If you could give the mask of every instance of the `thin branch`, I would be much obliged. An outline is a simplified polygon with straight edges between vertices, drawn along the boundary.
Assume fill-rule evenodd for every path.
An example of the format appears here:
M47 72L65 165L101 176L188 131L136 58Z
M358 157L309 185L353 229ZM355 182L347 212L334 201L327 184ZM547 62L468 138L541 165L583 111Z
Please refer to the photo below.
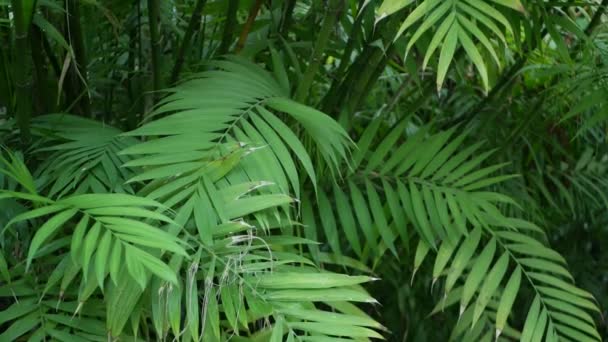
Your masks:
M255 20L264 1L265 0L257 0L252 6L250 10L248 18L244 25L238 40L235 50L236 53L239 53L245 45L245 42L251 30L253 24Z

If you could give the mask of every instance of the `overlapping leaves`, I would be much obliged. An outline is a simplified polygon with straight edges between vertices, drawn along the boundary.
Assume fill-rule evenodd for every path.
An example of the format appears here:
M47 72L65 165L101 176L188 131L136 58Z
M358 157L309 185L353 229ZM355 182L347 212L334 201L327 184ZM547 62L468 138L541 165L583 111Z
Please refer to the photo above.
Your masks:
M195 163L226 149L225 144L232 146L227 149L241 155L260 148L265 150L254 154L246 165L249 180L272 179L283 193L293 192L299 198L300 177L293 156L294 154L314 185L316 183L316 174L309 154L296 131L304 131L303 136L312 142L323 159L335 171L346 155L349 138L341 127L326 115L312 108L300 104L289 99L285 89L272 75L253 63L237 57L230 57L225 60L212 62L209 66L217 68L203 73L173 89L151 115L152 121L125 135L152 138L145 142L124 150L123 154L148 156L128 164L155 169L139 175L135 180L155 179L163 176L187 173L201 167ZM274 111L287 114L288 120L281 120Z
M438 251L433 268L434 281L445 275L444 294L444 301L437 306L442 308L460 303L460 314L475 331L484 310L489 309L495 312L493 323L497 336L507 329L508 333L512 331L507 322L521 286L527 285L533 289L534 300L530 305L525 324L519 338L523 341L534 341L543 338L554 342L558 337L581 341L596 341L601 340L590 312L599 312L592 294L576 287L562 256L531 236L542 231L531 223L517 219L509 219L504 222L497 222L490 230L486 228L486 235L491 237L486 244L481 243L482 229L478 227L456 244L443 243ZM419 267L427 253L428 247L422 244L418 246L416 267ZM460 281L463 285L457 286Z
M495 205L502 202L513 203L511 199L498 193L486 191L484 188L511 178L511 175L492 176L504 165L481 166L483 162L490 156L491 152L477 153L483 144L479 143L466 147L462 147L466 134L455 136L455 129L431 135L428 127L422 127L405 141L407 122L398 123L380 140L374 141L381 120L375 120L362 135L358 143L358 148L354 156L354 170L347 178L343 186L336 184L327 192L319 193L318 200L320 222L316 223L312 214L307 215L307 208L303 209L305 223L321 227L329 244L336 252L340 252L340 240L336 227L337 222L342 227L344 237L357 255L373 255L387 248L397 255L395 243L398 235L406 245L410 239L407 226L411 224L429 246L436 246L438 241L457 241L462 234L466 234L469 226L485 224L488 216L499 221L503 216ZM363 244L367 246L365 252L362 248ZM366 243L361 243L361 235Z
M47 192L49 197L61 197L67 194L80 194L92 192L108 192L133 193L133 188L124 182L133 176L130 170L120 167L130 159L128 156L118 155L119 151L134 144L136 140L130 137L123 137L120 130L85 118L64 114L52 114L36 118L34 125L37 131L44 139L44 145L36 151L41 155L49 155L35 172L35 177L43 182L42 188L48 188Z
M55 268L38 296L54 296L79 301L74 313L83 315L88 305L103 297L107 305L97 313L106 315L105 329L111 338L124 337L128 329L135 336L140 335L141 322L150 320L157 338L177 337L181 340L221 341L242 336L273 339L344 339L379 338L382 327L350 302L375 303L360 285L373 279L367 276L351 276L315 269L314 263L301 254L301 245L315 242L298 236L300 227L292 218L294 198L286 194L291 191L298 197L302 181L294 156L315 186L316 177L309 151L313 149L334 173L346 157L349 139L340 126L324 114L289 100L273 77L252 63L235 58L213 64L220 70L209 71L175 89L151 116L149 122L132 132L122 134L111 128L99 137L94 137L99 127L69 116L52 117L39 126L40 132L51 140L61 167L49 162L41 171L52 185L42 187L42 192L50 192L49 198L38 195L36 186L28 193L15 191L5 192L3 196L33 203L33 209L13 218L13 222L25 222L39 226L31 240L26 267L39 268L46 262ZM84 176L63 170L76 155L82 156L92 168L99 167L105 178L93 171ZM61 340L93 335L72 325L59 328ZM112 184L104 182L110 171L95 152L113 160L113 169L122 173ZM21 336L37 326L18 330L31 319L25 314L10 318ZM117 141L136 142L132 136L143 136L146 141L127 145L119 154L114 148ZM324 258L344 266L361 266L346 258L335 258L323 253ZM48 126L68 120L74 128L62 132ZM118 190L114 185L136 190L138 195L103 193ZM41 327L41 336L57 336L53 326ZM41 259L56 250L69 250L50 259ZM16 281L6 287L8 293L15 289ZM90 186L97 180L105 186ZM89 189L100 193L87 194Z
M432 31L432 38L425 48L423 68L425 68L433 54L440 48L439 58L437 66L437 88L441 88L448 70L458 46L462 47L477 69L481 77L485 90L489 88L488 71L483 54L476 45L481 44L484 50L491 55L498 66L501 60L496 52L497 49L493 40L498 39L505 44L505 31L513 31L512 25L503 12L508 10L525 11L519 0L450 0L446 1L436 0L425 0L417 3L415 7L405 19L396 35L396 39L405 34L409 34L406 55L425 33ZM416 1L398 1L386 0L378 10L378 14L382 17L392 14Z

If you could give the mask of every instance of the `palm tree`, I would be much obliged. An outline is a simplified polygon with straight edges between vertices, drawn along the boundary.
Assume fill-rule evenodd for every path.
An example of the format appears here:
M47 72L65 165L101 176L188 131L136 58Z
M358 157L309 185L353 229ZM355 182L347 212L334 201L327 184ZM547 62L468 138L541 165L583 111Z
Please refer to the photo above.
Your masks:
M361 1L332 0L274 1L191 0L103 1L45 0L0 2L1 71L0 76L0 144L0 341L201 341L343 341L347 340L596 341L606 335L605 315L608 253L604 252L608 181L606 130L606 1L475 0Z

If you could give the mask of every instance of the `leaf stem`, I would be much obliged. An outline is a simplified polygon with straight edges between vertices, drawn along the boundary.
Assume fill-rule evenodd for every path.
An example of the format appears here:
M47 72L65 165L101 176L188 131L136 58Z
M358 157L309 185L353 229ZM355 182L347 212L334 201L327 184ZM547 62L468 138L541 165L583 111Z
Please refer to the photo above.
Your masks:
M239 53L245 45L245 42L251 30L253 24L255 20L264 1L265 0L257 0L252 6L249 13L247 20L244 25L238 40L235 50L236 53Z

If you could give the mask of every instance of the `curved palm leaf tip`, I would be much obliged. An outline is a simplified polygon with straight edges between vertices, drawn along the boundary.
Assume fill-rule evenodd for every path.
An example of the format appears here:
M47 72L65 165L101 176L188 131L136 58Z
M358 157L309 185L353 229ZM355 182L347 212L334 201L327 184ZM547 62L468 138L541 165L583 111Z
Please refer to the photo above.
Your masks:
M45 156L50 153L34 174L36 178L45 181L41 188L47 190L49 197L61 197L66 194L81 194L91 192L102 192L134 193L134 189L124 181L134 176L130 170L120 167L131 158L120 155L119 151L136 143L136 139L120 136L121 131L113 127L88 119L66 114L51 114L37 117L32 124L35 131L41 138L40 145L45 146L37 149L35 153Z
M13 339L34 328L37 335L59 338L103 338L106 330L112 337L138 335L142 312L149 312L157 336L178 336L184 340L224 340L240 335L279 341L283 338L338 336L349 339L382 338L378 331L384 328L350 302L376 303L360 285L373 279L367 276L351 276L318 270L295 246L314 242L289 234L295 228L291 217L293 198L283 194L289 190L299 194L301 184L292 155L296 155L314 185L317 177L307 150L290 125L300 127L333 171L346 158L349 140L339 125L320 112L289 100L271 76L255 65L235 57L214 63L220 69L202 74L200 78L187 82L174 90L152 115L151 121L135 131L121 134L109 127L106 134L90 137L101 128L90 122L68 116L40 118L40 130L57 141L47 149L56 151L56 159L65 164L86 151L97 151L83 164L92 171L84 176L46 164L41 169L51 185L36 186L23 163L14 157L4 161L3 169L24 191L3 191L1 196L32 202L35 208L16 216L7 224L6 230L26 221L37 228L29 246L25 268L15 273L0 293L22 293L21 302L10 307L12 325L0 337ZM56 258L54 270L46 284L33 283L28 269L41 267L51 245L69 250ZM96 313L106 312L106 326L82 323L95 318L89 309L103 298L108 305ZM123 181L107 182L111 175L132 175L124 186L134 190L136 195L107 193ZM59 120L67 120L73 124L65 132L50 129ZM57 314L44 298L56 296L63 300L57 306L62 312ZM90 179L101 180L103 187L91 187L97 194L85 194ZM288 114L294 121L285 123L270 110ZM117 153L113 147L126 139L130 144ZM147 141L138 143L132 136L144 136ZM78 320L70 321L68 314L79 314ZM120 163L125 157L127 170L120 169ZM50 326L43 324L47 320L55 322ZM129 320L133 329L125 329Z
M496 45L493 41L495 37L506 47L506 33L513 34L512 24L507 18L507 11L515 11L524 13L525 9L519 0L450 0L444 1L436 0L412 1L384 0L377 11L377 22L415 3L415 7L403 22L395 37L395 41L403 35L409 35L405 58L424 34L432 30L432 38L426 47L420 47L424 56L423 69L425 69L435 52L440 50L437 68L437 90L441 89L450 66L458 47L462 47L479 72L486 93L489 87L488 70L481 51L477 46L476 42L482 45L499 67L501 64Z

